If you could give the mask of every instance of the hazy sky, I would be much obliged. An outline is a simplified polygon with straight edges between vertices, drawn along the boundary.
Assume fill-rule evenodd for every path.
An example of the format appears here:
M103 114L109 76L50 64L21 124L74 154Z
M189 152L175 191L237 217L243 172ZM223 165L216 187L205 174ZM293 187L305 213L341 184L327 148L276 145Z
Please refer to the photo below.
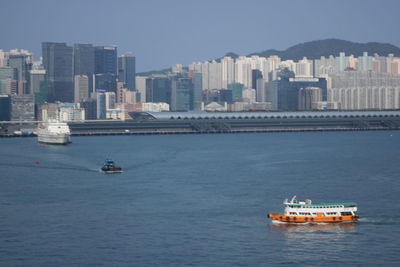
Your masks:
M41 41L65 42L71 45L75 43L91 43L95 45L117 45L119 54L131 52L136 55L138 72L165 68L177 63L186 65L194 61L202 61L217 58L231 51L243 55L272 48L282 50L299 43L314 40L329 38L337 38L359 42L373 41L391 43L400 47L400 1L396 0L287 0L281 1L255 0L123 0L24 0L0 0L1 17L0 32L0 49L7 50L14 48L29 49L37 60L41 55Z

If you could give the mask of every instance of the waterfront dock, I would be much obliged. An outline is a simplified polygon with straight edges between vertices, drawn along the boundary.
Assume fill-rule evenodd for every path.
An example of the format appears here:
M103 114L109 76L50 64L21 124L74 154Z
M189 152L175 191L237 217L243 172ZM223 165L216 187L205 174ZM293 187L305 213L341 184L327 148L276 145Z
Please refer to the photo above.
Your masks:
M164 112L159 114L143 112L132 114L133 120L120 121L116 120L100 120L68 122L72 136L120 135L151 135L174 134L199 134L222 133L249 133L272 132L294 132L317 131L352 131L375 130L400 130L400 111L374 111L364 112L296 112L222 113L218 114L210 113L182 113ZM0 122L0 137L27 137L34 136L34 130L26 131L26 128L34 129L34 122Z

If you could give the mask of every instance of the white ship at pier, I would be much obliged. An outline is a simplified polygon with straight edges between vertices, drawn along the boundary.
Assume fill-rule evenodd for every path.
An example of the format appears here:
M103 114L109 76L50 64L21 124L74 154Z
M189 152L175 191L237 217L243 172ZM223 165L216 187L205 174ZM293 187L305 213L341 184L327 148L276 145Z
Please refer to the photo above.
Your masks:
M70 143L70 130L68 124L64 122L61 122L57 120L50 120L45 122L39 123L37 132L38 138L38 142L42 143L53 144L57 144L64 145Z

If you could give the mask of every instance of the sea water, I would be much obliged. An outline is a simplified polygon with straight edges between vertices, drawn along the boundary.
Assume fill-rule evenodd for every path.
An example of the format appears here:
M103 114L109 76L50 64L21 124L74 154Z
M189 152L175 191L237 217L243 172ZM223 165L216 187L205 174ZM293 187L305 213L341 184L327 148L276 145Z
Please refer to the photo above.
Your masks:
M397 265L400 261L400 209L398 204L400 193L400 131L366 131L362 132L329 132L238 134L132 136L72 137L72 143L66 146L38 145L36 138L0 138L0 266L254 266L289 265ZM283 212L283 200L295 195L318 202L358 202L360 219L359 223L308 225L276 224L266 217L268 212ZM105 174L99 171L106 158L112 159L125 171L120 174Z

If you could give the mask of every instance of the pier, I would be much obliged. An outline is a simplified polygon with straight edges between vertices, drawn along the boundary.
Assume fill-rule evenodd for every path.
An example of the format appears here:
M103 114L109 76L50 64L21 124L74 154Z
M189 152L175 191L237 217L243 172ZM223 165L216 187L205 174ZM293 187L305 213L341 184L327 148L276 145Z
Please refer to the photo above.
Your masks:
M353 131L376 130L400 130L400 111L364 111L335 112L286 112L210 113L196 113L172 112L154 113L140 112L132 114L133 120L120 121L116 120L97 120L68 122L72 136L120 135L150 135L175 134L244 133L277 132L333 131ZM0 122L0 137L27 137L34 136L38 122Z

